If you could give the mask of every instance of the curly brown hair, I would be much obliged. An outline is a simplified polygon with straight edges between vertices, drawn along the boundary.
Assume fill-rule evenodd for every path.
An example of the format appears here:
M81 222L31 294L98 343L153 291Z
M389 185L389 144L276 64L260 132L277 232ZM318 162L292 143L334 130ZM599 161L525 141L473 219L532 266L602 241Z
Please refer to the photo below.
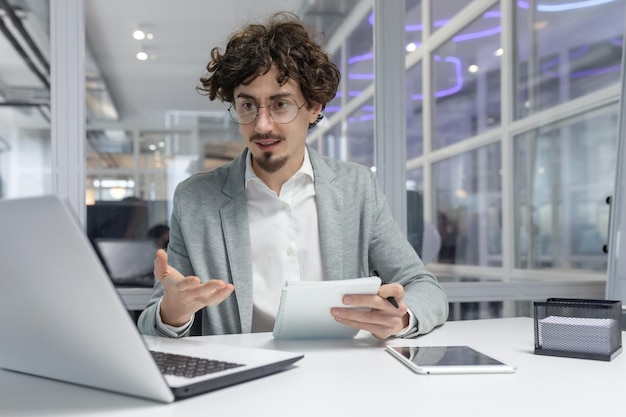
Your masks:
M211 59L206 67L208 75L200 79L202 86L197 87L197 91L213 100L217 97L224 102L234 101L234 91L237 86L250 84L259 76L266 74L273 65L278 69L278 83L283 86L289 79L296 81L301 89L308 108L315 104L321 104L323 108L335 96L340 80L340 73L337 67L319 45L300 19L294 14L287 12L280 12L271 16L266 24L249 24L239 31L231 35L223 53L219 47L214 47L211 51Z

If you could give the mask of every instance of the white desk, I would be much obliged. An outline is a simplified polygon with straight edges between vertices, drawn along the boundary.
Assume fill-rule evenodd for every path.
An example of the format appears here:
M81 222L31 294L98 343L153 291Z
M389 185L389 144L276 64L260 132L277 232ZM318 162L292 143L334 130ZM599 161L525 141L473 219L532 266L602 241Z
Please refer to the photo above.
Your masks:
M331 341L296 341L274 342L270 333L204 337L207 342L223 343L290 350L306 353L305 357L291 370L168 405L42 379L0 370L0 416L110 416L267 416L271 417L290 416L513 416L540 417L553 415L576 416L595 416L624 415L626 411L625 387L626 369L626 354L621 354L609 362L534 355L533 322L531 318L513 318L470 321L449 322L427 335L412 341L415 345L466 344L518 367L517 374L487 375L416 375L383 350L383 343L367 335L361 335L355 340Z

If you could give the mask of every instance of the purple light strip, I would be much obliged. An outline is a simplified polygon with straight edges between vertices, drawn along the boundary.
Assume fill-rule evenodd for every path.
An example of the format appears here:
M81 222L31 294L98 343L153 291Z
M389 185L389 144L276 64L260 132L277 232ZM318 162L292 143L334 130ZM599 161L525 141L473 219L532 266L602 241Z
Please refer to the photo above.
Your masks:
M589 76L600 75L606 74L619 71L622 65L615 65L615 66L571 72L569 75L571 79L581 78ZM559 78L559 72L549 69L552 67L558 65L559 61L557 57L543 64L540 69L541 73L554 78ZM588 52L590 46L585 45L570 53L570 59L578 58Z
M613 2L614 0L585 0L583 1L573 2L561 4L538 4L535 10L542 12L559 12L586 8L593 7ZM525 9L529 9L529 3L523 0L519 0L517 3L519 8Z
M499 25L493 28L475 32L458 35L452 38L452 42L461 42L490 36L498 34L501 32L501 27ZM501 19L501 11L490 11L483 14L483 18L494 18Z
M603 68L586 70L573 72L570 75L571 78L579 78L596 75L601 75L610 73L615 72L619 72L622 66L618 64L614 66Z
M359 96L362 92L363 91L357 90L352 90L348 92L348 96L351 97L355 97ZM335 97L342 97L343 95L343 93L341 92L337 92Z
M456 83L453 87L435 92L435 97L438 98L454 94L459 91L463 88L463 84L462 64L460 59L456 57L450 56L444 58L442 61L452 63L454 66L454 70L456 78ZM411 100L423 100L423 94L411 95ZM355 79L369 79L364 76L368 75L370 74L362 74L361 73L362 77L348 77ZM357 90L349 93L350 96L356 96L360 94ZM436 54L433 60L441 62L442 58ZM373 74L371 74L371 75L373 80Z
M543 64L540 69L542 73L555 75L553 74L559 75L555 72L551 72L549 68L553 66L558 65L559 61L558 56L548 61ZM589 47L587 44L570 53L570 59L574 59L579 57L588 51Z
M496 26L496 27L482 31L460 35L458 35L452 38L453 42L459 42L477 39L494 35L498 34L502 31L500 26Z
M357 80L373 80L374 78L374 74L372 73L364 73L366 74L358 73L349 73L348 75L348 79Z
M353 64L359 62L367 60L370 60L374 58L374 53L372 52L360 55L355 56L349 59L348 59L347 63L349 64Z
M463 86L463 77L462 73L461 60L456 57L446 57L443 61L452 63L455 67L455 69L457 84L451 88L435 92L435 98L440 98L449 95L451 95L461 90ZM433 57L436 61L442 59L438 56Z
M582 2L567 3L559 5L538 5L536 10L546 12L555 12L592 7L612 2L615 0L587 0ZM435 92L435 97L439 98L454 94L463 88L463 79L460 59L453 57L445 57L444 61L453 63L455 68L457 84L448 89ZM495 35L501 33L501 27L497 26L493 28L481 31L459 35L452 38L452 42L461 42ZM621 65L606 68L574 72L569 75L573 78L579 78L592 75L604 74L621 70ZM374 53L366 53L349 59L347 64L353 64L359 62L374 59ZM363 80L374 80L374 74L348 74L348 79ZM554 76L559 74L548 70L549 67L558 63L558 58L545 63L542 67L542 72ZM405 32L417 32L423 30L423 24L405 25ZM488 11L483 14L483 18L501 18L501 11ZM588 45L573 52L570 57L575 58L587 52ZM517 0L518 7L528 9L529 5L527 1ZM449 19L434 22L434 27L440 27L448 23ZM340 110L340 106L326 107L325 112L336 112ZM413 101L423 100L423 93L410 96ZM359 116L359 121L371 120L373 115ZM369 24L374 25L374 15L372 12L368 18ZM359 96L361 91L350 91L349 96ZM373 106L363 106L362 110L373 111ZM441 61L441 57L434 55L434 61ZM614 43L619 46L622 42L615 38ZM348 121L356 121L353 116ZM338 93L337 98L342 94Z
M453 42L460 42L477 39L484 37L492 36L501 33L501 26L497 26L493 28L481 31L459 35L453 38L452 37ZM355 63L374 59L374 52L369 53L361 54L348 59L348 64L355 64ZM483 14L483 18L501 18L501 11L488 11ZM404 29L408 32L415 32L423 30L423 25L418 24L416 25L406 25ZM439 27L444 25L449 22L449 19L445 20L442 20L435 22L434 26ZM369 22L373 25L374 21L373 12L369 18Z

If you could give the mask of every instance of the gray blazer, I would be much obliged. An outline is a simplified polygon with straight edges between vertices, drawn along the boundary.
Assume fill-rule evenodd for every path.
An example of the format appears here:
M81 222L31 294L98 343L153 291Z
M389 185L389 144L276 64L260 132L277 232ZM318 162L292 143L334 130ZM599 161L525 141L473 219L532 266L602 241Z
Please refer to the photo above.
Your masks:
M374 270L388 281L398 282L404 286L406 294L404 300L419 321L418 331L414 335L426 333L446 321L448 314L448 301L440 285L432 274L425 270L424 265L393 219L384 195L377 185L374 174L364 166L321 156L309 147L309 154L315 177L314 183L319 224L324 276L325 281L370 276ZM202 335L247 333L251 331L253 305L252 296L252 268L247 203L244 187L244 177L247 152L246 148L236 159L223 167L194 175L180 183L175 190L168 248L169 264L186 276L194 274L203 280L220 279L234 284L235 292L218 305L202 309ZM139 317L138 326L143 334L167 336L156 328L156 310L158 301L163 294L163 287L157 282L147 307Z

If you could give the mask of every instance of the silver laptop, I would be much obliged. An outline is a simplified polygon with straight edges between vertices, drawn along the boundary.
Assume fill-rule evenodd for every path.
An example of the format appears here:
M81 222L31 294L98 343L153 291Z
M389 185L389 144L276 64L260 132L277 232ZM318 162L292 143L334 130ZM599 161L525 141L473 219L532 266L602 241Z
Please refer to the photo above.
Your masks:
M116 286L127 286L150 287L154 285L153 271L155 255L157 248L152 240L137 240L100 238L94 240L94 244L98 252L111 279Z
M173 339L141 336L90 243L67 206L56 197L47 196L0 201L0 264L3 268L0 283L0 332L3 336L0 345L0 368L159 401L168 402L221 388L284 370L302 358L302 354L263 349L210 344L193 338ZM202 376L180 374L180 367L167 367L168 371L179 375L164 375L158 362L173 356L184 363L189 357L197 357L204 367Z

